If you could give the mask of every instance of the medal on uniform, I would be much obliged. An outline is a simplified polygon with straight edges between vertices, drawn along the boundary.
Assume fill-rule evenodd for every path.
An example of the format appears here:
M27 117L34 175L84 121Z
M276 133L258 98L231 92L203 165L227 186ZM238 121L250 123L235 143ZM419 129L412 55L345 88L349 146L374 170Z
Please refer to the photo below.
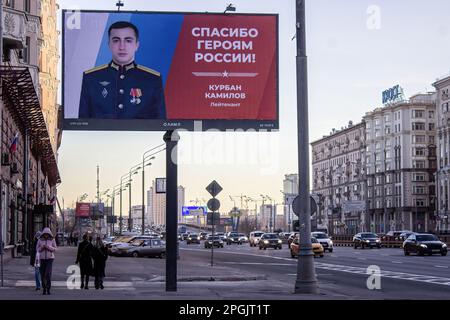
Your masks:
M102 94L105 99L108 94L108 90L107 92L106 88L103 88Z
M130 96L133 98L129 101L133 104L140 104L141 100L140 98L142 95L141 89L137 88L132 88L130 92Z

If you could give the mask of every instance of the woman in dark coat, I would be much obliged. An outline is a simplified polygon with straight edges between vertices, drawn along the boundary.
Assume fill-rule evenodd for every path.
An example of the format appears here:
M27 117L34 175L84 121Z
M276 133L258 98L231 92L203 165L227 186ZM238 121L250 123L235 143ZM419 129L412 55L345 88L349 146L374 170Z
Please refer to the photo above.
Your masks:
M89 277L93 272L92 259L93 247L92 243L88 241L88 235L84 233L83 237L83 241L79 244L78 249L77 255L76 264L80 263L81 283L80 289L89 289L88 285L89 281Z
M100 237L97 237L95 246L93 250L94 269L95 283L95 289L104 289L103 282L105 275L105 271L106 261L108 257L108 252L106 247Z

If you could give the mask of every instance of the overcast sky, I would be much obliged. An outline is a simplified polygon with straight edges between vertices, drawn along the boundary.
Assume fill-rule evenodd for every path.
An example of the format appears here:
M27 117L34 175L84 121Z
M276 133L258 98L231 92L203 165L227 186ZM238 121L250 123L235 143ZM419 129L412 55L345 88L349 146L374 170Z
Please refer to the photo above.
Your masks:
M310 141L317 140L331 131L347 125L349 120L358 123L366 112L381 106L381 92L397 84L403 86L406 97L421 92L432 91L432 82L450 72L450 2L446 0L385 0L381 1L351 0L309 0L306 7L309 90ZM282 182L285 174L297 173L296 88L295 66L296 44L292 39L295 33L295 0L188 0L139 1L126 0L124 10L200 12L222 12L231 1L236 6L238 13L279 13L279 71L280 131L275 133L182 133L179 145L180 150L179 183L186 188L186 202L210 198L205 188L214 178L225 188L218 197L222 204L221 211L228 212L234 204L228 196L248 195L255 198L263 193L282 203ZM135 164L140 162L145 151L163 142L163 132L96 132L64 131L59 156L59 168L62 180L57 193L61 204L63 198L65 207L72 206L80 194L88 193L88 200L94 200L96 193L96 166L100 165L100 190L105 190L119 183L121 177ZM96 0L59 0L60 9L84 9L115 10L116 1ZM146 171L146 190L152 178L165 176L165 156L160 154ZM141 203L141 175L133 183L132 205ZM240 200L235 197L236 205L240 206ZM129 206L125 200L124 209Z

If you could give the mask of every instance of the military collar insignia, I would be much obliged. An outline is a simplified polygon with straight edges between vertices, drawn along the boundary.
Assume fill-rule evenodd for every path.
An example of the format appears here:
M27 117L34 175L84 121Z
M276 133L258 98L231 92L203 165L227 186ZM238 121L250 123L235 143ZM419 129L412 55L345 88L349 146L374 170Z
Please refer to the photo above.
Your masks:
M131 69L135 68L135 63L133 62L125 66L125 70L128 71Z
M118 71L120 67L120 66L115 63L114 62L113 60L110 65L111 67Z

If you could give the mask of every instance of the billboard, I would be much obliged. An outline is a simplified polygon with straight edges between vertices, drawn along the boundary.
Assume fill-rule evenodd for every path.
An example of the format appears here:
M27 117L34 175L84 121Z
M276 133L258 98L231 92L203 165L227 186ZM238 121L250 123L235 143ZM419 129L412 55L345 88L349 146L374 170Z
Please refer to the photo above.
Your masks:
M182 216L193 216L206 215L207 213L207 207L195 206L182 206Z
M86 218L90 217L90 203L83 203L77 202L76 205L76 217L86 217Z
M134 130L163 131L179 129L192 130L225 129L278 129L278 14L230 14L94 11L73 11L63 10L63 84L64 130Z

